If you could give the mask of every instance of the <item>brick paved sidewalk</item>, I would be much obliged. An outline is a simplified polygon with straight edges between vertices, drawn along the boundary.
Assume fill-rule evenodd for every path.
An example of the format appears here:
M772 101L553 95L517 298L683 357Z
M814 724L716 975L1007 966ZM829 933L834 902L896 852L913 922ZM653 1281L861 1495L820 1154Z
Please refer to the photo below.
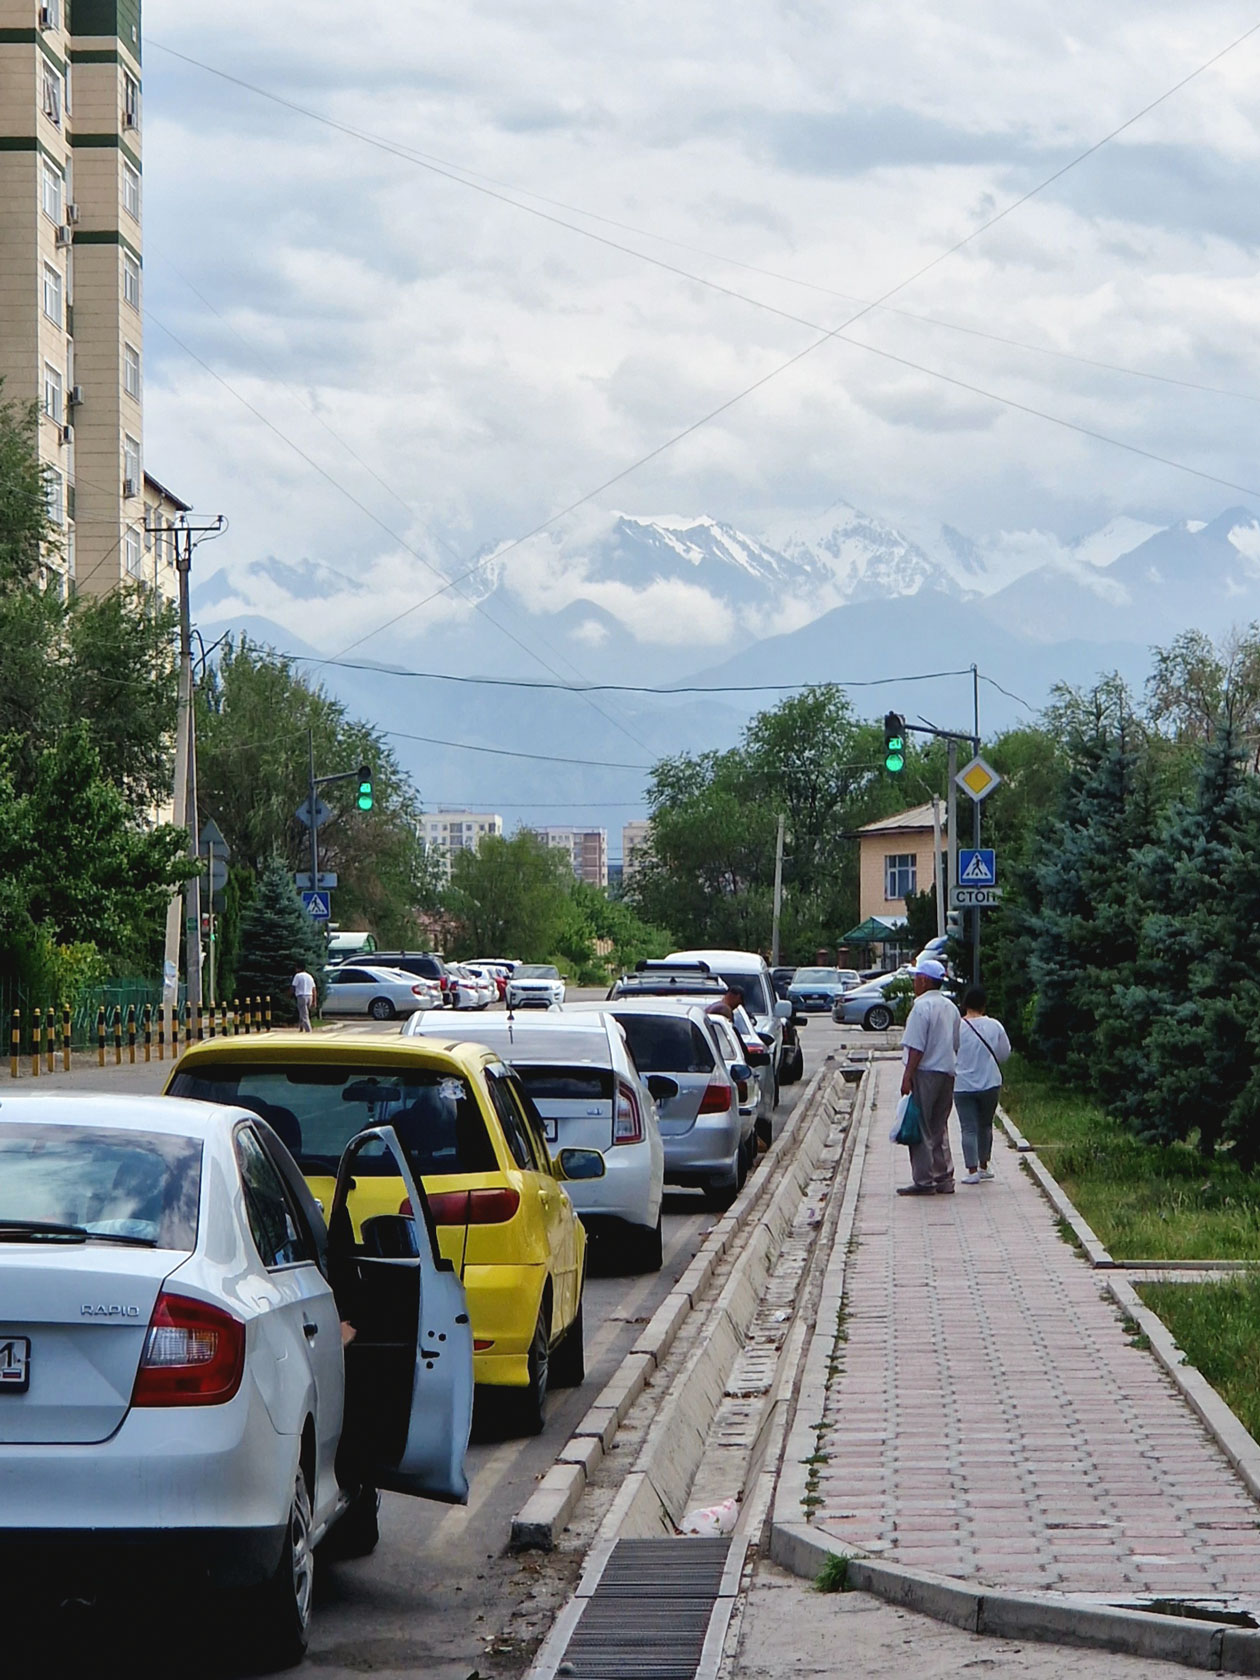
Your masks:
M1008 1145L995 1144L995 1181L945 1196L898 1199L893 1188L909 1181L906 1151L886 1141L901 1075L897 1063L878 1063L872 1071L876 1096L846 1283L846 1332L829 1398L815 1523L837 1539L897 1562L998 1587L1123 1595L1260 1597L1260 1510L1149 1351L1133 1345L1096 1275L1058 1235L1050 1208ZM951 1143L962 1175L955 1119Z

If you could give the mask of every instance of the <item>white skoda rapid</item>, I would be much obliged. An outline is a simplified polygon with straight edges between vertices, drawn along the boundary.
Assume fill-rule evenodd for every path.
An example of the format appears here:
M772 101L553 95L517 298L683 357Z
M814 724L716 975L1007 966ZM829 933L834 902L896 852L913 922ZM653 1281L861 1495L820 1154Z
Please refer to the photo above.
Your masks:
M247 1631L251 1655L274 1668L298 1662L307 1645L317 1548L327 1538L327 1555L364 1555L376 1545L378 1488L454 1502L467 1500L464 1460L472 1413L472 1342L462 1284L438 1252L426 1202L389 1127L360 1132L344 1154L327 1228L279 1134L255 1112L169 1098L25 1097L0 1100L0 1580L107 1584L112 1571L133 1593L163 1578L232 1590L233 1622ZM355 1232L346 1203L354 1169L381 1170L369 1157L388 1156L420 1218L370 1218Z

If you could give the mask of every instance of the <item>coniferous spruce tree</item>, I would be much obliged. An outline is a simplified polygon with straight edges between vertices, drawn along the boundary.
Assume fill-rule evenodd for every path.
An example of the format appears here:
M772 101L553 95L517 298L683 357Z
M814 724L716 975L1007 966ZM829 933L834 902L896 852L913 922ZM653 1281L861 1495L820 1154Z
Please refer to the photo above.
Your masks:
M1260 1084L1255 1073L1258 1043L1255 927L1260 908L1260 786L1245 772L1235 734L1226 724L1205 751L1194 798L1172 808L1157 844L1143 850L1138 859L1144 908L1141 942L1133 981L1118 997L1114 1037L1127 1043L1124 1058L1129 1084L1112 1105L1149 1141L1196 1140L1204 1155L1226 1142L1248 1168L1260 1158Z
M274 1017L282 1021L296 1021L296 1006L291 990L292 977L299 969L306 968L316 980L318 1002L322 1004L326 992L325 967L327 959L324 937L306 912L282 860L274 858L264 867L253 900L242 917L236 972L237 996L271 996Z
M1077 1083L1094 1087L1098 1078L1097 1029L1114 1005L1115 987L1130 978L1139 940L1131 854L1150 840L1153 829L1153 802L1143 763L1122 732L1101 732L1078 745L1076 765L1066 780L1057 822L1051 826L1032 868L1036 905L1027 918L1029 966L1035 990L1032 1012L1032 1037L1038 1054Z

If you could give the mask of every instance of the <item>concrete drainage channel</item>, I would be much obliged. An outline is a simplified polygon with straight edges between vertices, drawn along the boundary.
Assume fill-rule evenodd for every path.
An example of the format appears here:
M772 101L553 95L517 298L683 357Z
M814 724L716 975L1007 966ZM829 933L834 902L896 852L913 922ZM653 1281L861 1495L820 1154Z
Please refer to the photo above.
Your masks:
M639 1448L628 1473L618 1478L574 1596L561 1613L530 1672L531 1680L559 1675L592 1680L614 1675L673 1680L716 1674L739 1591L748 1547L765 1529L797 1369L807 1342L810 1265L838 1211L837 1178L845 1163L855 1093L830 1057L803 1095L787 1127L726 1217L719 1222L513 1526L512 1547L554 1547L589 1482L598 1476L620 1426ZM708 1539L676 1536L687 1511L733 1497L740 1500L734 1533Z

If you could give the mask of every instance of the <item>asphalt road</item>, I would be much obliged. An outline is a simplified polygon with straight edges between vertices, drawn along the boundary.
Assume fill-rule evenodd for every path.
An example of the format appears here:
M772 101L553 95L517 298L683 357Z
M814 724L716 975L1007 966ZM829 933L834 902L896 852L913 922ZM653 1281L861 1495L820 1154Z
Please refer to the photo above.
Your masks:
M448 1508L388 1494L382 1502L381 1543L370 1558L326 1565L321 1572L308 1667L331 1680L371 1673L385 1675L424 1673L427 1680L471 1680L472 1675L518 1674L550 1613L536 1561L505 1554L509 1524L629 1347L637 1331L687 1267L714 1216L703 1208L698 1192L669 1193L665 1205L665 1261L660 1273L646 1276L590 1276L586 1296L587 1381L578 1389L552 1393L543 1434L524 1439L505 1436L486 1420L478 1420L469 1457L471 1492L468 1506ZM228 1677L253 1672L243 1661L213 1654L214 1630L207 1622L191 1642L184 1607L165 1605L163 1620L180 1632L177 1649L139 1637L133 1614L114 1604L33 1617L17 1642L36 1654L40 1673L69 1672L125 1637L132 1672L157 1675L196 1671ZM159 1090L170 1066L93 1068L40 1081L40 1090ZM807 1080L826 1051L837 1047L840 1035L823 1016L805 1034ZM785 1092L775 1120L778 1130L805 1082ZM146 1583L134 1581L134 1607L153 1605ZM467 1017L468 1038L475 1038L475 1016ZM30 1091L34 1082L26 1080L9 1089ZM396 1033L397 1025L373 1029Z

